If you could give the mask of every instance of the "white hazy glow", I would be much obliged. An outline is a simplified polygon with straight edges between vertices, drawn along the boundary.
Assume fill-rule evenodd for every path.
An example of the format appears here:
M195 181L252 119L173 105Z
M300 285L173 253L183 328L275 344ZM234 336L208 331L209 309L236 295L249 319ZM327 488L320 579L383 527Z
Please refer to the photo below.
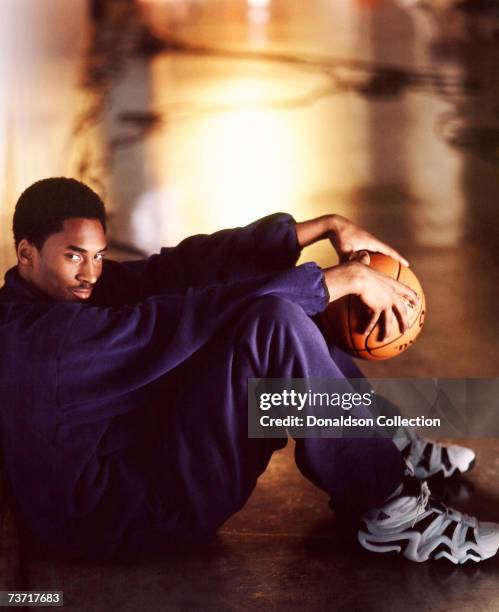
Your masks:
M247 4L251 7L260 8L269 6L270 2L270 0L247 0Z

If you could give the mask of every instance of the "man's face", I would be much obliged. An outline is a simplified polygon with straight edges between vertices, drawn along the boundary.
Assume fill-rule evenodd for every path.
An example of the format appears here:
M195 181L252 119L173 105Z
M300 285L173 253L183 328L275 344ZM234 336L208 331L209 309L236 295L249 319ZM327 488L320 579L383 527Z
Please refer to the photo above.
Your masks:
M63 230L48 237L41 250L32 247L32 255L27 272L27 280L39 289L54 299L62 301L81 301L88 300L96 283L102 272L103 254L107 247L104 230L99 220L93 219L76 218L63 221Z

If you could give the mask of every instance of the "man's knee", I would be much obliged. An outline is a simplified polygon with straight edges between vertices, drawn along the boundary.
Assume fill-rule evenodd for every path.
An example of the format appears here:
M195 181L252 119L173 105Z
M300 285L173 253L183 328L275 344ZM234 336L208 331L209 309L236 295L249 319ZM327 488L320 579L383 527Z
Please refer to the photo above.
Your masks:
M257 321L264 323L290 325L295 328L303 326L315 325L311 319L299 305L283 298L271 295L260 297L251 302L245 310L242 319L253 322Z
M245 356L251 367L255 377L274 377L281 378L292 375L301 376L300 372L305 372L309 365L330 361L329 353L324 339L318 327L299 305L275 296L266 296L253 301L246 309L240 318L233 332L233 340L238 347L238 356Z

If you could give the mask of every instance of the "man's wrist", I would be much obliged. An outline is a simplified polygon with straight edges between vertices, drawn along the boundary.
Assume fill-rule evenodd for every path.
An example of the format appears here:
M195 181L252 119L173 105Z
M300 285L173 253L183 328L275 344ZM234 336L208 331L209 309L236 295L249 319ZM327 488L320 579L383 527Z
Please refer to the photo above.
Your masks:
M326 300L326 305L330 303L331 301L331 296L329 288L327 283L326 278L324 271L323 272L322 279L322 283Z
M296 223L296 231L298 244L302 248L314 243L326 236L327 232L327 215L325 215L320 217L302 222Z
M362 271L361 264L355 262L351 262L331 267L324 270L324 278L325 284L328 290L330 301L334 301L346 295L354 294L359 295L361 291L362 277Z
M295 227L299 246L303 248L320 240L328 238L332 235L336 234L344 218L336 214L327 214L307 221L296 223Z
M337 234L342 228L346 219L340 215L336 214L329 214L328 217L328 230L330 233Z

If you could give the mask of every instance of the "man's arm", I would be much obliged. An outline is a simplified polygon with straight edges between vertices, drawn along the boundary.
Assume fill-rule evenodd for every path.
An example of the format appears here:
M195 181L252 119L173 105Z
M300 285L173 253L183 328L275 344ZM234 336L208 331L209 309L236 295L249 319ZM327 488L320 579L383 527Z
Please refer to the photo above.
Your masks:
M90 418L93 410L96 418L111 417L129 409L126 402L120 401L120 397L144 387L176 367L205 344L218 332L237 319L242 309L253 300L266 295L277 296L300 305L308 315L316 314L324 309L328 300L325 288L323 271L315 264L308 263L278 274L270 274L226 285L221 285L196 290L190 289L181 295L157 295L132 306L117 308L100 308L88 305L71 305L75 313L68 322L64 339L59 356L59 403L68 416ZM102 404L112 405L111 413L102 414ZM56 308L70 308L63 303Z
M389 246L341 215L331 214L295 224L298 244L303 248L322 239L329 239L339 256L341 261L346 261L356 252L364 250L382 253L392 257L406 266L410 265L398 252Z
M335 215L322 215L324 216L301 222L297 222L295 226L298 243L301 249L323 239L328 238L334 227L334 219Z
M102 276L94 292L93 303L100 306L116 306L122 304L131 304L151 296L166 293L183 293L188 287L201 288L216 284L231 283L262 274L281 271L294 267L301 251L297 238L294 219L286 213L277 213L258 220L246 226L221 230L209 235L205 234L195 235L185 239L176 246L163 248L159 253L139 261L121 262L105 261Z
M333 214L298 223L288 214L277 213L251 223L244 227L222 230L210 235L196 235L186 239L175 247L163 248L160 253L143 260L119 263L110 261L105 262L103 274L94 292L93 303L100 306L116 306L135 303L148 297L166 293L182 293L189 287L201 288L215 284L234 282L264 273L277 272L294 267L302 248L324 238L329 239L343 262L352 257L354 253L364 249L388 254L407 265L406 260L390 247L342 216Z

